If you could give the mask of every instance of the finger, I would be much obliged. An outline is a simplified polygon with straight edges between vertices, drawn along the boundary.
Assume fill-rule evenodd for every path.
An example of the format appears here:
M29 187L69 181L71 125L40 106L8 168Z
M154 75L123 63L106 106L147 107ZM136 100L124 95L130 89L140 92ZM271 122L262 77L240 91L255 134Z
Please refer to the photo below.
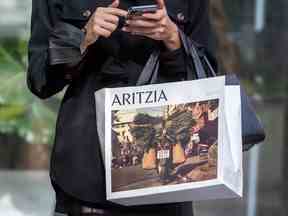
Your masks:
M113 15L109 14L103 14L101 18L105 20L106 22L110 22L110 23L118 25L119 20L118 16Z
M128 17L127 21L128 20L148 20L148 21L150 20L146 18L141 15L139 16L134 16Z
M145 20L141 19L136 19L138 20L131 19L133 20L127 20L127 22L126 22L129 26L129 27L133 28L134 27L142 27L146 28L148 27L153 28L158 27L161 25L158 22Z
M97 35L107 38L111 35L111 32L99 26L95 26L94 29L94 33Z
M108 7L103 9L104 13L106 13L118 16L123 16L123 17L127 16L127 11L117 8Z
M109 31L112 32L117 28L117 25L113 24L114 23L107 22L104 20L97 20L96 25L100 26L101 28L105 28L104 29Z
M157 4L160 9L163 9L165 6L164 0L156 0Z
M141 16L144 18L153 20L158 21L159 21L164 18L165 15L164 10L159 10L155 13L145 13Z
M107 7L116 8L118 7L120 2L118 1L120 0L115 0Z

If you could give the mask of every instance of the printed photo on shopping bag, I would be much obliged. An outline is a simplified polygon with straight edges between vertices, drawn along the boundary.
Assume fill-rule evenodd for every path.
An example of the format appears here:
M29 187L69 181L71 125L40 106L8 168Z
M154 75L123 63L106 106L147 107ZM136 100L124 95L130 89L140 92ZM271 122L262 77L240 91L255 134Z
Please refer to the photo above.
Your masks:
M116 192L125 191L164 185L171 185L217 179L218 121L219 99L211 99L213 100L199 101L191 103L167 105L163 106L132 109L113 110L111 114L112 121L111 142L112 157L111 160L111 178L112 192Z

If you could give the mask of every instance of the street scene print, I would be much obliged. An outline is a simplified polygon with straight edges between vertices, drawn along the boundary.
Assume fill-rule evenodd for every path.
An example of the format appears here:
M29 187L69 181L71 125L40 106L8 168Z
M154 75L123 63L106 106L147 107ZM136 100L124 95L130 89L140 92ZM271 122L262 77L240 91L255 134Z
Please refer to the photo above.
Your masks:
M218 123L218 117L219 99L209 100L183 104L143 108L139 109L117 110L112 111L112 159L111 163L112 177L112 192L126 191L164 185L171 185L209 180L217 178Z

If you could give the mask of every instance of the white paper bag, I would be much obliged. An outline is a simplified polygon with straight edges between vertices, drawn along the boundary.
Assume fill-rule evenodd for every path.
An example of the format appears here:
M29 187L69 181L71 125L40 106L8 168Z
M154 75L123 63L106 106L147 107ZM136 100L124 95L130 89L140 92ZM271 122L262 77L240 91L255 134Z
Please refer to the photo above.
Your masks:
M154 204L213 199L237 198L242 196L242 150L240 86L225 86L225 76L206 79L140 86L119 88L106 88L95 92L97 119L97 129L101 145L106 174L106 187L107 199L113 202L125 205L137 205ZM181 163L173 163L173 157L185 157L185 161Z

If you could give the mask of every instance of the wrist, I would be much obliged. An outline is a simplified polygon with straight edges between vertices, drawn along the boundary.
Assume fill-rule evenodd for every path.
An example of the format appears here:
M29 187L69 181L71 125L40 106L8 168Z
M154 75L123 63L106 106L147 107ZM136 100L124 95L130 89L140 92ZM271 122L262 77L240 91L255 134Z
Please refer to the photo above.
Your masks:
M179 34L177 25L173 23L172 27L170 28L173 30L171 30L169 35L165 41L164 39L164 43L167 48L171 51L181 48L181 42Z
M86 50L88 46L87 41L87 27L85 26L80 30L84 33L84 37L82 41L81 40L80 49L82 55Z
M83 54L85 52L89 45L88 44L85 38L83 38L85 39L81 42L80 47L81 54Z
M99 36L95 37L91 36L91 33L90 35L86 27L85 27L81 30L83 31L85 35L83 40L82 41L80 45L80 50L82 55L86 50L87 48L96 41L97 41L97 40Z

